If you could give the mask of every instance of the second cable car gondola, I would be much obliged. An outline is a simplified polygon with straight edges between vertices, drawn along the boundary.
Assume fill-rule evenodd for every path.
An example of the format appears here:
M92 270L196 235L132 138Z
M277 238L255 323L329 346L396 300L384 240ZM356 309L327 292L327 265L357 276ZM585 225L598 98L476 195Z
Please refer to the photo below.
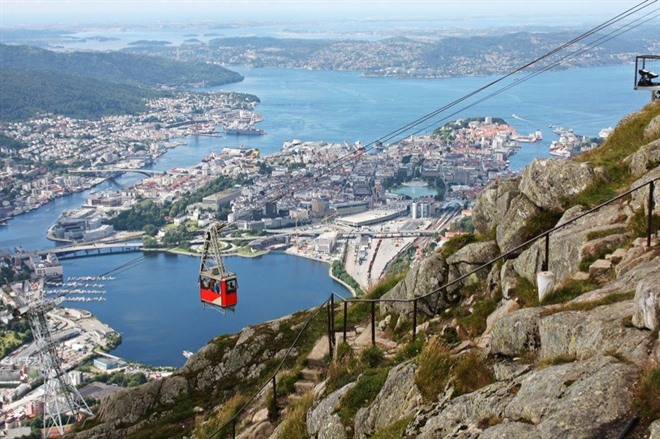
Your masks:
M238 288L237 278L234 273L226 271L223 259L220 253L219 236L220 230L225 227L224 223L217 222L211 225L206 231L199 275L200 299L204 305L211 306L220 310L231 309L237 304Z

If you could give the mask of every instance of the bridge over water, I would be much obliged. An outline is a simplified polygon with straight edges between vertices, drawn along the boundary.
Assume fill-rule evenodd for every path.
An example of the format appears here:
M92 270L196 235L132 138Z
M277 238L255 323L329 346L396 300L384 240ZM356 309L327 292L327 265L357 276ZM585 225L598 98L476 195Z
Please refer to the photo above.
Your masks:
M143 243L101 243L77 244L65 246L55 247L49 249L39 250L30 253L35 253L41 256L45 256L48 254L55 254L60 259L83 257L142 251L143 247Z
M82 169L70 170L69 173L86 174L105 174L128 173L138 173L149 176L156 175L162 175L166 172L161 171L141 169L137 168L104 168L102 169Z

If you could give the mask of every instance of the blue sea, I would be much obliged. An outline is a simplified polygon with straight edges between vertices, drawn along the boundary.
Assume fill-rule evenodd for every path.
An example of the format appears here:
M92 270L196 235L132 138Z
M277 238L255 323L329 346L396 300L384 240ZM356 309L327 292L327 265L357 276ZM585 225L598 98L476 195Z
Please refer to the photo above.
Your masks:
M195 351L216 335L234 333L244 327L322 303L333 290L347 296L347 291L327 276L328 265L281 254L273 254L254 259L230 258L226 264L239 275L239 304L234 314L222 315L202 308L198 298L197 285L198 259L190 257L150 253L140 264L116 275L116 281L107 282L107 302L79 304L123 334L123 342L114 353L127 359L153 365L183 365L182 350ZM168 152L153 165L160 170L196 165L205 156L226 146L253 146L268 154L278 151L286 140L362 141L366 145L488 83L495 78L412 79L364 78L359 73L273 69L252 69L234 67L247 78L242 82L225 86L220 89L256 94L262 101L256 109L265 119L258 125L268 133L264 136L188 137L185 145ZM644 106L649 100L649 95L632 89L632 65L547 72L468 109L457 108L417 129L425 132L456 118L488 115L503 118L524 134L541 129L544 142L523 145L519 153L510 159L512 169L520 170L534 158L547 156L549 143L556 138L548 125L560 125L587 136L596 136L600 129L615 125L623 116ZM45 238L46 231L64 209L82 205L88 191L59 199L37 210L13 219L5 226L0 226L0 248L11 248L20 245L30 250L55 246ZM99 275L134 260L140 254L125 254L64 261L65 276ZM142 178L134 173L108 182L95 190L129 185Z

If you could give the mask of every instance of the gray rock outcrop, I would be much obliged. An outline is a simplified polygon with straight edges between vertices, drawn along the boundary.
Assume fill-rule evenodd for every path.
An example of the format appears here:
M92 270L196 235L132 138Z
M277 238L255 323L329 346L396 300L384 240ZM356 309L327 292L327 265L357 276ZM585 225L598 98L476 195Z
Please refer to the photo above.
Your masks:
M540 350L539 354L540 360L550 360L559 356L583 359L601 353L612 352L632 360L638 360L647 356L648 348L648 334L633 328L624 326L624 319L632 313L632 301L628 300L608 306L601 306L589 311L574 311L560 312L544 318L539 323Z
M492 417L501 418L506 407L513 398L512 390L516 384L511 383L497 382L471 393L452 399L445 399L435 404L428 410L420 411L406 431L406 435L417 438L433 439L443 437L478 437L481 430L477 427L483 419ZM467 434L468 430L473 432L469 435L454 436L458 434Z
M516 357L521 355L526 352L532 352L537 350L540 344L538 325L540 320L541 309L537 308L527 308L513 312L502 317L494 323L491 333L490 350L491 354L499 354L511 357Z
M554 211L561 209L563 200L580 193L585 189L596 182L596 174L589 164L555 159L535 159L523 170L519 189L530 201L543 210Z
M498 246L495 241L488 241L469 244L460 249L455 253L447 258L447 262L449 265L449 274L448 281L452 281L461 277L471 272L497 256L499 252ZM489 272L489 268L484 268L465 280L462 284L479 283L483 283L486 279Z
M335 391L325 398L316 402L312 408L308 412L306 421L308 434L313 438L324 439L322 438L333 439L337 439L346 438L346 433L343 425L338 415L334 413L335 407L341 400L344 396L356 383L350 383Z
M632 314L632 324L639 328L644 328L654 330L660 326L660 272L656 272L648 279L639 282L636 289Z
M501 220L510 208L511 200L519 194L518 186L520 181L520 177L498 181L490 185L479 194L474 208L472 217L476 230L484 235L488 233L500 224Z
M548 367L530 374L525 377L517 394L504 410L504 416L512 420L534 424L539 436L543 438L574 437L602 437L603 433L610 432L626 423L633 403L632 384L638 375L634 365L623 363L609 356L598 356L588 360Z
M422 397L414 382L416 367L414 363L408 362L392 368L381 390L371 405L358 411L355 418L355 437L361 439L369 437L378 430L392 423L411 415L422 402Z
M411 299L425 295L435 290L447 282L447 275L449 267L442 253L436 252L411 269L403 280L381 297L385 299ZM453 302L454 298L442 291L418 302L418 311L432 317L441 308ZM402 315L412 314L413 308L413 303L380 302L380 311L384 314L395 312Z
M630 156L630 169L632 176L638 178L650 170L654 166L660 163L660 138L642 147L636 152Z

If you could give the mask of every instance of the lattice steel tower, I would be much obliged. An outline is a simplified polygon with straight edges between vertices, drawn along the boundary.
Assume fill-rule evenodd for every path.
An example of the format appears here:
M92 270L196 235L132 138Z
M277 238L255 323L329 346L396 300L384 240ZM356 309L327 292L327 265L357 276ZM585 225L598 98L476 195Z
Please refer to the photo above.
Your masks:
M57 344L53 342L46 317L47 313L55 308L63 299L49 300L44 300L42 283L28 283L29 292L24 290L27 299L26 304L15 309L13 313L14 317L23 317L27 318L32 331L40 362L42 374L44 381L44 437L49 437L56 429L61 437L65 432L65 425L69 424L72 419L76 421L85 416L94 416L89 407L75 387L68 382L62 369Z

